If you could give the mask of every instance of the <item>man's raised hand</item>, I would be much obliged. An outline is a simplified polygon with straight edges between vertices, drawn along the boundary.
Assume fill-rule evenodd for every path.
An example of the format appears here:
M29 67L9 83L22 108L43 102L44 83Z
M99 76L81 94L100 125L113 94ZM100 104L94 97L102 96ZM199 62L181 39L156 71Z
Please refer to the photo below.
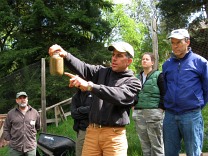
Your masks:
M88 82L81 78L77 75L72 74L67 72L64 72L64 75L68 76L70 78L69 83L69 87L75 87L81 89L83 91L87 91L88 86Z

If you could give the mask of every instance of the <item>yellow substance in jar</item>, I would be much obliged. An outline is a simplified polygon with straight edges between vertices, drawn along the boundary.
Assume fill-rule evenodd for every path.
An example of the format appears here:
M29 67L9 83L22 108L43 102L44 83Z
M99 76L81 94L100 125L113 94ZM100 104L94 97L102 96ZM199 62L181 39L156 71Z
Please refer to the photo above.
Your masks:
M54 53L54 55L50 57L50 74L54 76L56 75L58 76L62 76L64 72L64 62L63 58L58 55L60 54Z

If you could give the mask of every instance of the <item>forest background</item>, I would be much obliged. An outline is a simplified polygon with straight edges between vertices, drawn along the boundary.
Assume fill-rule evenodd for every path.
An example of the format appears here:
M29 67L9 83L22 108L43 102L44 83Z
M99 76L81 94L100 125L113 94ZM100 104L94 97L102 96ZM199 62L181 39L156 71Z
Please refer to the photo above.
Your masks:
M93 64L101 64L108 67L110 63L111 54L107 49L108 45L112 42L123 40L133 45L135 52L135 56L134 61L130 68L136 73L140 72L141 68L141 55L145 52L152 52L158 49L158 68L161 69L161 66L168 57L171 50L170 44L167 38L168 34L174 29L181 28L185 28L189 30L191 37L191 47L194 52L208 59L208 22L207 18L208 10L208 0L123 0L121 4L111 0L0 0L0 72L0 113L5 114L15 106L15 96L18 91L26 91L29 96L29 103L38 110L41 108L41 58L45 58L46 62L46 105L47 107L69 98L74 94L76 90L68 87L68 78L64 76L61 77L51 76L49 72L49 61L48 48L55 43L60 45L75 56L88 63ZM205 132L208 137L208 131L205 125ZM155 21L157 28L153 27Z
M185 28L189 30L191 37L191 47L195 53L197 53L208 59L207 51L208 47L207 37L208 31L207 17L208 7L208 0L202 0L123 0L121 4L115 4L110 0L49 0L0 0L0 72L0 113L7 113L15 104L15 93L21 91L26 91L29 96L30 103L38 110L41 106L41 58L46 58L46 105L49 106L66 99L74 95L75 89L68 89L68 80L65 76L59 77L54 77L49 74L49 61L48 48L55 43L60 45L66 50L87 63L96 64L109 65L111 54L106 47L112 42L122 40L130 43L134 47L135 53L135 58L131 68L136 74L141 70L141 55L145 52L154 52L153 44L156 39L158 48L158 68L160 69L163 62L168 58L171 51L170 45L167 37L171 30L179 28ZM153 28L153 21L156 21L157 28ZM156 38L153 36L156 32Z

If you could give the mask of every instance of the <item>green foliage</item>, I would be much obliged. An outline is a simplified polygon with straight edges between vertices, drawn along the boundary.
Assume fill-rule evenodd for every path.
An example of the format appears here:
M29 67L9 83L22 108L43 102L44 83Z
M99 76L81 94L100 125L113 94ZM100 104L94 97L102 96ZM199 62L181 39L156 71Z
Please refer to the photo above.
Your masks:
M0 0L1 5L0 10L1 19L0 24L0 34L1 40L0 44L1 48L0 53L0 68L1 72L0 75L1 81L0 90L1 96L0 101L1 105L0 112L5 113L15 105L15 95L17 91L22 90L26 91L29 95L30 100L29 101L32 106L39 109L41 105L41 69L40 62L41 58L46 58L46 98L47 106L54 104L70 97L71 97L75 90L68 87L68 78L64 76L62 77L53 77L49 74L48 59L49 61L48 49L51 45L56 43L62 46L66 50L70 52L77 57L88 63L105 65L110 58L110 54L104 46L103 46L109 35L112 29L108 21L102 18L102 10L106 10L111 11L111 3L100 0L81 0L75 1L71 0L61 1L54 1L56 0L46 1L38 0L34 1L28 0L12 1ZM35 63L36 67L32 67ZM65 68L65 71L70 71Z
M203 148L203 152L208 152L208 104L203 108L202 113L204 121L204 143L202 144L204 144Z
M1 100L0 101L1 105L0 109L0 113L6 114L8 111L16 105L15 98L17 92L21 91L25 91L28 93L29 99L29 103L36 108L40 109L40 97L38 101L35 99L39 96L40 90L40 62L35 63L37 64L33 64L24 68L21 69L16 72L5 77L0 79L1 80L0 91L1 95L0 93ZM39 68L35 68L38 67L39 67ZM31 102L30 100L31 97Z
M5 77L0 79L1 80L0 89L0 104L1 102L0 113L1 113L5 114L16 105L15 98L17 92L22 91L26 91L28 95L30 105L39 110L41 107L41 63L40 61L25 67L20 70L17 70L11 74ZM75 89L69 88L68 85L69 81L68 77L64 76L51 76L49 72L49 69L47 59L46 61L46 71L45 75L46 79L46 105L47 107L66 99L67 99L73 95L75 91Z
M169 32L173 30L174 29L183 28L187 28L190 34L191 39L190 46L193 51L194 52L202 56L207 59L208 59L207 47L208 47L207 38L208 29L207 25L208 17L207 19L208 12L207 1L199 1L193 0L189 1L183 0L174 0L170 1L166 0L160 0L157 6L157 7L161 14L160 15L160 28L162 28L163 32Z
M159 70L162 70L162 64L163 64L165 60L167 60L170 56L171 49L170 42L167 38L167 34L163 32L159 33L158 34L158 48L159 58L159 62L158 66Z
M14 40L13 36L13 33L16 32L17 28L17 25L16 27L15 23L17 19L17 16L13 14L12 13L12 9L8 4L6 0L0 0L0 18L1 16L0 25L0 35L1 39L0 46L0 52L6 49L12 48L12 44L10 43Z
M172 1L166 0L160 0L157 6L160 10L161 12L162 18L165 22L167 25L167 30L170 30L174 28L180 28L187 27L187 26L189 22L189 18L192 14L193 13L200 12L203 7L203 6L207 5L207 3L206 1L202 1L190 0L191 1L183 0L170 0ZM206 6L205 9L207 9ZM202 11L201 14L203 14Z
M113 12L112 14L108 14L106 15L111 24L114 28L112 36L110 37L110 41L114 41L121 40L125 41L129 43L134 47L135 55L134 61L132 65L129 67L135 72L137 72L138 68L138 66L140 63L141 54L145 48L144 43L144 41L148 33L147 28L142 22L136 22L135 19L130 16L126 11L123 5L116 5L117 6L114 6Z
M24 63L27 65L33 63L43 58L48 57L48 48L55 43L59 44L69 51L72 49L76 49L83 55L90 57L91 53L88 54L89 51L84 51L89 47L96 44L99 45L101 52L106 50L103 46L104 42L108 37L112 29L108 21L104 20L101 15L103 9L110 11L111 9L111 4L102 0L74 1L70 0L64 1L55 1L45 2L41 0L33 1L30 0L26 1L17 1L19 2L2 0L1 6L2 10L0 14L5 18L0 21L0 30L1 38L4 39L1 46L1 51L5 55L11 55L11 52L17 54L12 57L8 56L10 65L14 57L19 61L14 61L13 64L17 64L15 68L19 69L23 66L19 66L20 62L23 57L18 52L24 53L26 56L30 56L30 58L26 57L25 60L31 60ZM7 71L14 70L11 65L4 67ZM103 62L102 58L101 56L99 63ZM9 47L13 51L8 51ZM30 54L25 54L27 50ZM9 26L13 26L10 30ZM94 48L91 52L95 52ZM105 52L101 54L105 56ZM89 59L92 63L93 59ZM10 47L6 46L10 44Z
M34 107L39 109L41 105L41 69L40 62L41 58L46 58L46 98L47 106L51 105L71 97L76 90L68 87L68 78L64 76L58 77L49 75L49 62L48 49L52 44L56 43L60 45L66 50L87 63L109 65L110 55L111 55L103 45L118 40L123 40L132 44L135 50L135 56L134 61L130 68L137 74L141 69L140 65L142 52L152 52L152 45L151 22L152 15L156 12L153 2L141 0L133 0L131 5L121 6L123 5L112 5L109 1L101 0L78 0L54 1L56 0L46 1L38 0L34 1L28 0L12 1L0 0L0 35L1 39L0 46L0 82L1 80L0 89L0 113L5 113L15 105L15 96L17 91L25 90L29 96L29 103ZM206 18L202 15L189 24L190 15L200 10L202 6L207 14L207 1L160 0L157 6L159 15L158 28L159 66L160 70L162 64L169 56L171 48L167 39L167 33L174 28L185 27L189 26L190 32L192 37L191 42L191 46L194 51L207 58L207 28L202 27L201 22L206 23ZM127 127L127 136L129 144L128 155L134 156L141 155L141 149L135 129L133 120ZM48 133L63 135L76 139L76 134L72 129L73 121L70 117L67 122L61 123L57 129L54 125L48 126ZM203 110L203 114L205 121L205 138L203 151L208 151L207 146L208 130L207 107ZM0 155L6 155L7 147L0 150ZM70 71L65 68L65 71Z
M126 126L127 133L128 147L128 154L126 155L133 156L141 156L142 154L141 146L139 140L138 136L136 131L135 124L132 118L129 119L131 119L130 122L131 122L130 124Z
M8 146L4 146L6 147L0 148L0 155L3 156L8 156L8 152L9 148Z
M189 29L189 30L191 37L191 41L190 46L193 51L194 52L200 55L206 59L208 60L208 51L207 53L208 44L207 39L208 41L208 28L204 28L204 26L203 26L206 22L199 18L195 20L190 24ZM206 20L207 22L208 20L208 19Z
M0 55L1 60L0 63L0 68L1 70L0 77L3 77L8 75L11 74L17 70L22 68L26 66L34 63L38 61L40 59L36 60L36 59L38 56L38 51L39 51L41 47L37 47L29 49L14 50L10 50L1 52Z

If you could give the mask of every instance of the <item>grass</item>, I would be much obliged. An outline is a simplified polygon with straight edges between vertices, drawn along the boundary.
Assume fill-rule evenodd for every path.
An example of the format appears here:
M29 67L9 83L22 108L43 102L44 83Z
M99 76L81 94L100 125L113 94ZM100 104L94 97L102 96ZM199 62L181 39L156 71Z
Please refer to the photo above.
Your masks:
M202 112L204 120L204 141L203 152L208 152L208 103L205 108L204 108Z
M47 128L47 133L51 133L52 134L65 136L70 138L74 140L76 140L76 134L74 130L73 129L73 119L69 116L67 119L67 121L61 122L60 122L58 127L55 126L55 124L48 125ZM141 148L140 144L135 128L134 122L131 118L131 124L127 126L127 130L128 148L128 156L142 156ZM208 152L208 106L206 106L202 111L204 119L204 132L205 136L204 137L204 141L203 152ZM8 147L5 147L0 149L0 155L3 156L7 156ZM182 147L182 152L184 152L184 147Z
M0 148L0 156L7 156L8 154L7 155L8 149L7 145L6 147Z

